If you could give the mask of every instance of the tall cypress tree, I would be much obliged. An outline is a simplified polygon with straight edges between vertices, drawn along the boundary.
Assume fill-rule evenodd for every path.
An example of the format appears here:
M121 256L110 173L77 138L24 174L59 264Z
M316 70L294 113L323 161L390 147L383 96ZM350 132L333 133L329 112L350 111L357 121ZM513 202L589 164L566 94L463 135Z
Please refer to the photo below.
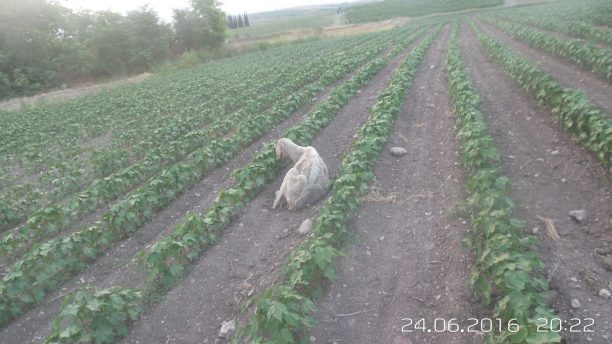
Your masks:
M244 16L244 24L246 27L250 27L250 24L247 13L245 11Z
M241 15L238 15L238 25L240 28L244 27L244 23L243 19Z

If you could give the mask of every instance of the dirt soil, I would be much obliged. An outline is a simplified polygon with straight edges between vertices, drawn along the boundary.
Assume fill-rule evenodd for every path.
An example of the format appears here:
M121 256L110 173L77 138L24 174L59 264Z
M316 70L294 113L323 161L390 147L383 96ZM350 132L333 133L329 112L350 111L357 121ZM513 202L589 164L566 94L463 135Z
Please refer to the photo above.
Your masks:
M499 66L487 58L471 29L464 23L460 30L459 43L463 59L476 88L482 97L481 109L487 120L490 132L502 156L502 173L512 181L508 191L517 204L515 216L527 222L526 232L537 234L539 240L534 248L542 258L546 267L545 276L550 282L549 302L561 319L580 318L586 323L585 317L594 319L593 333L576 333L562 332L566 343L610 343L612 339L612 300L598 296L599 291L612 285L612 272L605 269L594 254L595 249L612 247L612 177L596 158L578 144L544 107L540 106L532 96L502 72ZM548 236L545 225L539 217L552 219L561 239L553 242ZM578 209L585 209L588 217L580 223L569 217L567 212ZM581 304L576 309L570 305L574 298Z
M323 202L297 212L271 209L274 193L281 183L285 173L281 173L261 195L248 204L243 212L224 232L218 244L210 248L193 268L185 281L170 291L160 303L149 309L122 342L127 343L138 343L147 337L149 343L214 343L223 320L236 319L241 315L239 305L249 296L271 285L278 275L279 268L289 252L304 238L295 230L305 218L314 218ZM328 166L331 176L335 176L343 152L349 150L355 130L365 122L368 116L368 108L374 104L378 92L383 89L401 61L403 54L393 60L361 89L337 115L334 121L320 132L311 145L316 147Z
M339 278L320 305L316 316L319 324L309 335L319 343L461 343L482 343L483 337L477 334L428 333L416 330L406 318L410 318L414 323L423 318L427 328L432 328L435 318L449 320L454 317L464 327L469 317L478 317L479 310L473 307L470 293L466 285L470 257L461 247L462 239L468 227L466 221L455 216L453 210L466 198L463 187L465 179L457 157L458 153L454 135L454 118L447 93L445 73L443 69L451 28L447 27L427 54L406 97L404 105L384 149L374 169L376 181L351 226L356 241L349 247L339 269ZM405 156L397 158L390 155L389 147L400 146L409 150ZM410 329L413 333L401 333Z
M135 233L133 237L118 244L101 257L82 274L71 279L58 291L49 295L45 302L25 314L0 331L0 343L40 343L50 331L50 323L58 313L61 297L78 287L93 285L102 288L120 285L127 287L142 286L146 274L137 267L135 256L138 252L168 235L170 230L175 227L188 212L201 212L213 203L219 191L233 185L233 179L229 176L230 172L245 165L255 151L270 140L279 138L283 131L300 121L313 107L327 99L333 87L350 76L350 74L333 85L324 89L316 98L317 100L303 106L287 120L273 129L254 143L249 146L227 164L218 168L198 184L180 196L171 204L159 213L148 223ZM381 86L387 80L383 77L391 72L387 70L374 78L379 81L371 82ZM278 185L274 185L265 195L271 196ZM374 93L363 96L373 101L376 97ZM266 198L265 204L269 209L272 201ZM361 117L368 115L364 105ZM356 118L355 126L362 124ZM287 217L279 217L285 221L289 221ZM339 158L341 154L331 152L335 155ZM351 111L356 112L357 107L353 107ZM392 63L397 64L397 59ZM345 135L345 139L351 136Z
M125 84L139 82L149 77L152 73L142 73L142 74L128 78L105 83L74 87L52 91L28 97L13 98L5 101L0 102L0 110L9 111L19 111L24 103L29 106L35 106L39 104L57 103L80 97L86 95Z
M523 57L531 61L539 68L549 74L563 86L583 91L594 104L601 108L612 116L612 85L606 81L598 78L595 74L575 64L553 56L547 53L533 48L517 40L500 30L482 22L478 22L477 25L484 33L499 41Z

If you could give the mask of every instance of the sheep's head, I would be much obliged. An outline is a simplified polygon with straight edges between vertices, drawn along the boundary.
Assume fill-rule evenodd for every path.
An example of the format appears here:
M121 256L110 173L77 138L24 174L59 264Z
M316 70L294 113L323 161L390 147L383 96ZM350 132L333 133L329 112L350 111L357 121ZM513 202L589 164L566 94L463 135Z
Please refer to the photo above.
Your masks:
M275 146L276 154L276 159L279 160L283 158L283 149L284 151L283 143L283 139L279 139L276 144Z
M287 138L282 138L277 141L275 148L277 161L286 157L292 159L295 163L301 155L304 148L297 145L294 142Z

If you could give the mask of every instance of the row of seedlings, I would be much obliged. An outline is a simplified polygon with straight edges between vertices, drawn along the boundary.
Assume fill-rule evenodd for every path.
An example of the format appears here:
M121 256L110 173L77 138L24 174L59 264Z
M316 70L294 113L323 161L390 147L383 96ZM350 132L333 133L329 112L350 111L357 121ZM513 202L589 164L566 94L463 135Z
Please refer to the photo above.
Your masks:
M533 25L544 29L563 32L576 37L588 40L593 42L597 42L612 46L612 31L596 27L580 21L571 21L560 20L553 11L547 13L540 13L536 16L522 14L504 13L499 15L500 18L529 25Z
M141 161L110 176L96 181L88 188L63 204L56 204L42 208L33 213L25 224L16 228L3 236L0 242L0 256L7 255L15 255L27 248L32 244L59 233L72 223L95 210L102 205L114 200L141 184L173 163L178 163L213 140L219 139L235 131L236 125L249 116L273 107L268 104L274 99L279 99L283 97L290 99L294 97L294 93L305 87L312 87L308 84L319 78L324 71L335 66L332 62L323 64L324 59L316 59L315 65L294 72L299 77L275 89L268 90L269 102L260 101L252 111L239 111L227 116L221 116L207 128L190 132L179 139L160 146L152 151ZM372 40L364 44L376 44L377 40ZM325 56L328 61L330 56Z
M561 122L565 128L576 136L584 147L593 152L606 167L612 170L612 118L602 110L592 104L582 92L563 87L550 76L497 41L481 33L472 21L470 24L475 31L480 42L485 48L488 54L501 65L505 72L532 94L540 103L545 105Z
M535 242L535 237L523 233L524 222L512 217L513 201L508 197L506 189L509 180L499 173L499 153L489 133L483 116L479 109L479 95L473 87L462 62L457 43L458 24L453 31L445 65L447 73L449 92L456 117L456 128L461 158L468 175L466 186L469 195L467 203L471 221L471 229L466 236L464 242L471 251L474 258L469 280L469 284L481 298L485 305L495 304L493 317L501 319L500 326L496 332L489 332L487 343L559 343L561 338L557 332L539 332L538 324L544 319L550 320L555 317L553 312L546 304L547 282L537 274L544 268L542 261L528 248Z
M590 70L597 75L606 80L612 82L612 51L600 48L593 44L577 39L563 39L551 36L541 31L518 24L507 22L489 17L485 17L485 21L500 29L514 37L534 47L548 52L584 67Z
M77 188L82 192L61 203L75 206L75 198L83 202L83 184L90 184L95 176L100 179L96 183L104 182L106 178L116 181L134 181L128 185L123 184L123 193L136 183L140 184L163 167L182 159L192 151L202 146L201 142L206 142L225 134L245 116L265 111L273 104L303 87L309 80L296 80L295 75L305 73L319 67L321 61L331 58L337 49L348 50L354 49L374 38L366 35L362 38L336 44L326 44L325 54L296 67L293 62L280 60L275 66L275 74L268 69L266 78L246 78L240 82L234 82L240 85L253 85L245 90L240 87L228 88L236 92L215 91L219 97L203 101L193 109L179 110L179 114L168 119L167 114L175 112L166 106L156 110L165 112L152 126L157 127L144 141L131 144L126 147L110 147L93 153L90 161L92 173L79 172L79 178L70 178L70 173L58 173L58 165L48 169L41 179L53 179L50 184L59 184L75 192ZM24 221L31 216L42 223L48 221L43 214L57 212L57 206L50 205L60 197L66 199L67 193L46 192L40 183L27 183L10 189L0 200L0 230ZM62 166L69 170L80 170L84 161L78 157L83 156L83 150L77 149L72 153L77 157L62 157ZM102 194L97 204L103 204L118 196L114 194L108 195ZM230 79L207 87L212 90L223 88ZM46 159L55 160L60 159L50 154L44 154ZM129 126L140 128L146 126L141 123L133 123ZM124 130L114 136L124 138L126 133ZM305 77L312 79L318 74L308 73ZM23 192L36 186L36 192ZM82 213L73 213L73 217L81 217ZM208 130L200 129L207 122ZM114 173L123 167L122 174ZM222 130L218 130L220 122L223 122ZM284 83L288 80L295 80L291 83ZM72 207L78 211L82 207Z
M416 72L430 46L439 33L440 29L423 40L403 62L387 86L379 95L368 120L360 129L350 151L344 156L330 196L313 222L313 227L311 236L294 249L283 265L284 281L264 291L252 300L256 311L247 324L240 332L251 343L275 343L279 344L301 342L300 335L316 324L312 315L316 309L315 299L322 295L322 289L326 282L335 280L336 274L334 265L335 259L341 255L340 249L346 241L348 233L348 222L359 207L361 197L374 177L372 169L377 159L403 103L406 93L414 78Z
M196 184L215 167L222 165L281 121L287 118L319 92L323 86L332 82L356 67L363 59L382 48L363 45L363 52L350 57L338 56L336 60L328 61L326 69L317 82L306 87L264 113L251 116L237 126L233 135L225 138L214 140L204 149L194 152L186 162L173 165L152 178L142 187L132 192L124 199L114 204L92 225L65 237L58 237L36 246L13 265L0 282L0 326L5 325L17 316L44 299L47 293L55 290L68 279L91 264L96 258L108 250L116 243L132 235L158 212L172 202L176 197Z
M232 216L236 214L270 182L275 179L283 168L283 164L276 160L275 149L275 139L264 145L252 158L246 166L232 173L236 181L233 187L221 191L212 205L202 213L188 215L173 230L168 238L156 243L144 256L145 264L150 274L145 289L115 288L96 290L79 290L66 298L59 316L54 320L53 331L46 339L46 343L71 343L86 339L103 337L107 341L113 341L124 333L125 322L136 321L145 305L144 299L158 299L147 297L153 294L159 295L184 277L189 264L196 262L201 253L215 243L222 230L228 226ZM386 56L377 58L367 64L356 74L333 90L328 100L320 104L300 122L285 132L282 137L287 137L301 145L308 145L319 131L328 125L343 106L352 98L361 87L385 66L391 58L417 39L424 29L420 29L412 34L411 38L405 39L406 31L395 33L404 39L391 50ZM101 307L94 313L86 305L93 300L104 304L108 302L109 294L125 300L120 307ZM121 323L111 324L111 319L123 319ZM137 296L139 300L127 299L128 296ZM102 332L109 327L113 328L113 332Z

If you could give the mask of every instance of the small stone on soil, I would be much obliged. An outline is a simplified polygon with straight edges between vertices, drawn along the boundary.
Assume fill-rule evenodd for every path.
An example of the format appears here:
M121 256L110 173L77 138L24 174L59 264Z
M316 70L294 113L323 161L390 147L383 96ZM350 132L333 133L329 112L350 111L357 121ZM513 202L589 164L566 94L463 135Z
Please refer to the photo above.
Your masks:
M312 222L310 219L305 219L307 220L304 220L300 226L299 225L298 232L302 235L306 235L311 232Z
M578 279L574 277L571 277L570 279L572 282L577 283L578 281Z
M379 239L382 243L383 242L385 238L384 236L380 236Z
M223 321L218 336L219 337L227 339L230 339L233 335L236 329L235 320L231 320L229 321Z
M606 298L611 298L611 292L609 290L605 289L601 289L599 292L599 296Z
M581 223L586 220L587 214L586 215L586 210L582 209L578 210L573 210L568 212L568 215L572 218L579 223Z
M581 306L580 301L579 303L578 299L573 299L571 302L572 309L573 308L580 308Z
M396 157L400 157L406 154L407 152L407 150L405 148L401 147L391 147L390 150L391 155L392 155Z
M552 150L550 154L553 155L559 155L560 154L559 150L554 150L553 152Z
M316 337L314 336L310 336L310 339L309 337L310 342L315 342L316 341Z

